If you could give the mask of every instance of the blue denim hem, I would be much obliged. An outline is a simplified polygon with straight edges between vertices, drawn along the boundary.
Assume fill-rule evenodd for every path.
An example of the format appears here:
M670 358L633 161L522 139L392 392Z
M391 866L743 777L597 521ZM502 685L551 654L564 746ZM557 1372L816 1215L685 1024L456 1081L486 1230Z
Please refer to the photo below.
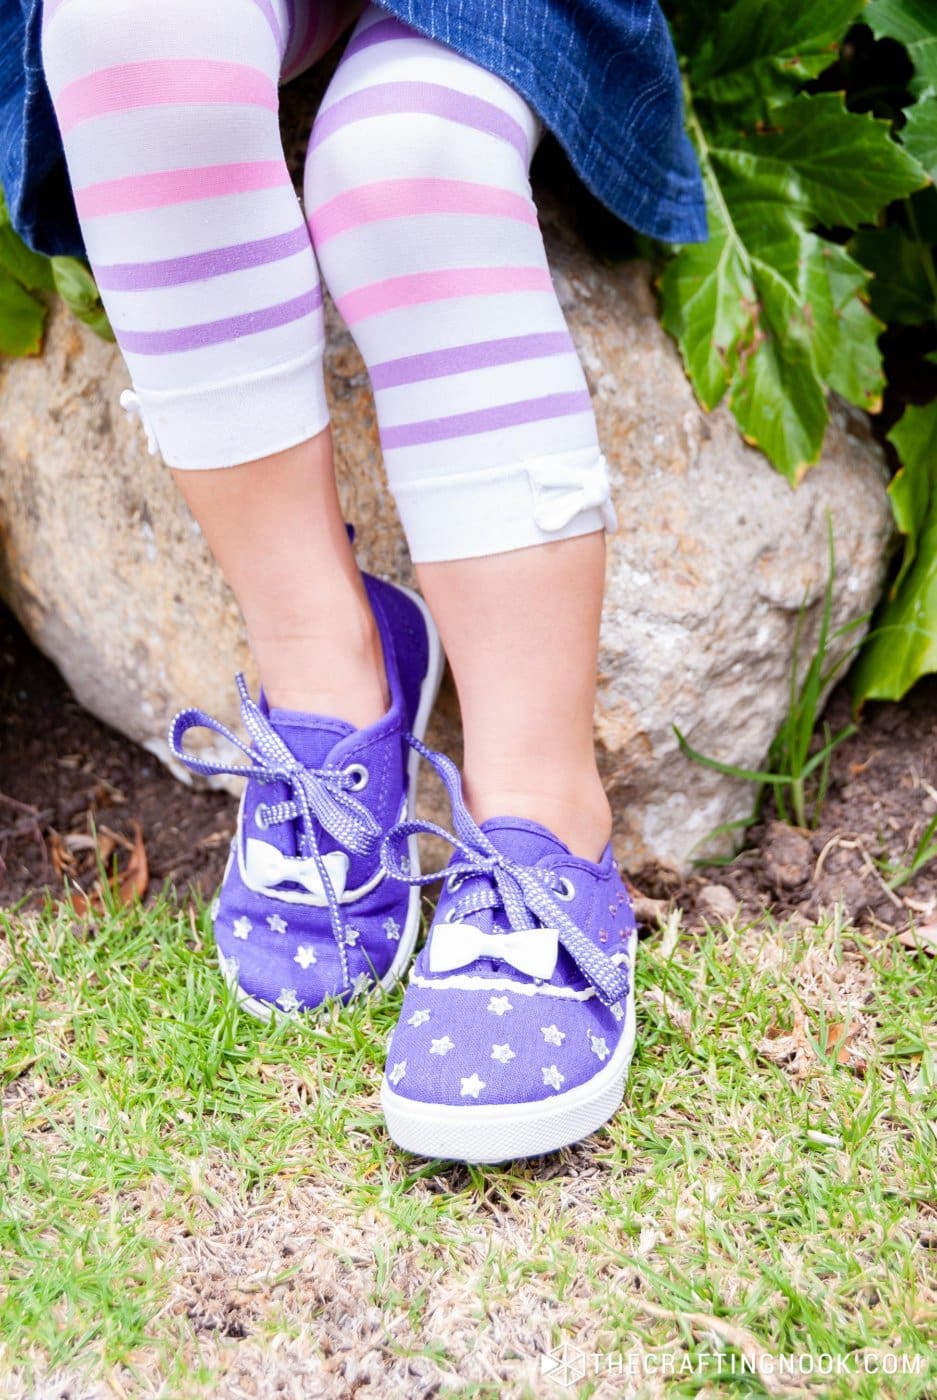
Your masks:
M448 46L504 80L521 93L564 147L576 172L587 188L619 218L644 234L673 243L704 241L708 234L702 180L692 147L683 129L680 76L667 25L655 0L536 0L381 0L383 7L420 32ZM41 67L41 0L0 0L0 177L15 228L31 246L49 254L82 254L83 247L55 117Z

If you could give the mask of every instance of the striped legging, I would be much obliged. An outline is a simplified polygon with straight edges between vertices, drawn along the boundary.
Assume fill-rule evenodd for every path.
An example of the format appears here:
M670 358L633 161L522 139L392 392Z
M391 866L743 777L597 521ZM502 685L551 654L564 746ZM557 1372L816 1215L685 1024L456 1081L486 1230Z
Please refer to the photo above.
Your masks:
M183 469L224 467L265 457L319 433L328 422L323 375L323 315L319 268L365 359L373 385L386 468L415 561L477 556L594 531L613 520L589 394L549 273L527 173L540 128L527 103L502 80L391 18L377 5L317 0L45 0L43 52L87 250L148 430L169 465ZM278 127L278 84L313 62L357 16L358 21L314 123L305 172L305 221L290 181Z

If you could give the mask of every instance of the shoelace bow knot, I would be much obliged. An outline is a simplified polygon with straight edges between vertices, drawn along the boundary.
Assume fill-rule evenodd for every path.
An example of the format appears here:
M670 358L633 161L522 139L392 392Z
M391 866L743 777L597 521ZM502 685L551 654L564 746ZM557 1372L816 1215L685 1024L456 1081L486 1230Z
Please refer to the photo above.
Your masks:
M452 806L454 834L430 821L412 820L399 823L388 832L381 846L381 862L387 873L410 884L426 885L440 879L440 872L413 875L406 854L406 842L412 834L433 834L447 841L460 855L444 871L453 891L462 879L486 876L486 884L477 883L451 906L451 917L454 922L478 912L503 908L512 931L531 928L533 915L543 927L556 928L559 942L604 1003L611 1006L627 997L630 987L627 973L592 944L560 906L556 897L566 881L550 870L517 862L504 855L472 818L463 801L459 771L445 755L431 751L412 735L408 737L409 744L437 770L445 786Z
M287 785L292 797L265 807L262 825L269 826L292 820L299 820L301 847L315 862L325 892L333 935L338 945L346 981L348 977L344 935L339 902L319 849L318 828L326 831L344 850L365 855L375 847L382 830L369 809L353 795L356 780L348 771L337 768L307 768L296 758L250 695L243 673L236 676L243 723L252 744L248 745L222 723L195 707L177 713L169 730L170 751L192 771L203 776L233 775L265 782L281 782ZM220 735L250 760L244 764L217 762L192 755L183 748L183 737L191 728L206 728Z

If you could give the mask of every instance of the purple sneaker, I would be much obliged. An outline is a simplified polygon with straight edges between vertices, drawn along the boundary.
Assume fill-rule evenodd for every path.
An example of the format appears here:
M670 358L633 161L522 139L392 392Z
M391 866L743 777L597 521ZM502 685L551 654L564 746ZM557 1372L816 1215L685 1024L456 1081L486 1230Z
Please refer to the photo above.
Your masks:
M327 998L342 998L395 982L408 964L420 925L420 890L388 878L380 862L381 839L392 826L412 813L418 755L408 748L407 735L424 733L445 664L436 630L424 603L414 592L365 575L365 583L382 641L391 703L383 719L361 730L340 719L268 707L263 696L255 704L241 675L237 680L248 747L224 726L195 708L177 714L169 733L171 751L199 775L240 774L246 778L231 854L212 915L221 970L246 1010L262 1018L315 1009ZM216 731L247 756L248 763L236 765L203 760L184 751L184 733L198 726ZM407 858L418 869L416 837Z
M411 741L441 775L452 802L455 836L428 822L407 820L386 835L381 854L387 871L416 887L439 877L417 874L409 854L414 833L432 832L455 846L429 936L414 965L390 1045L381 1098L389 1133L398 1146L423 1156L484 1164L546 1153L578 1140L602 1126L620 1105L636 1036L632 973L636 947L636 920L609 846L598 864L577 857L542 825L524 819L499 817L477 825L464 807L458 771L449 759Z

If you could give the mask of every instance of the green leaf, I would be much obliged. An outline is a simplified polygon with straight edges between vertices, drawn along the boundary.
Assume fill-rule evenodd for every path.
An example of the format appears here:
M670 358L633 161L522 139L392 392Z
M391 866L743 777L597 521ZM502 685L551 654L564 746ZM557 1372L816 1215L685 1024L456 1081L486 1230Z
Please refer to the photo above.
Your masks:
M818 373L828 386L850 402L872 413L880 412L885 382L878 338L886 326L869 308L866 301L867 274L840 245L822 243L821 258L826 278L828 299L824 306L825 314L816 318L815 350ZM823 292L818 286L810 300L814 307L822 303Z
M867 699L899 700L921 676L937 671L937 401L924 407L909 407L889 436L902 457L902 467L889 488L895 520L905 537L905 550L899 574L860 656L853 678L853 694L857 704Z
M53 283L49 259L29 249L13 229L3 192L0 188L0 266L27 289L52 291Z
M905 45L915 69L916 77L911 86L917 98L937 93L937 24L932 0L872 0L861 17L871 28L877 37L889 37L897 40Z
M44 305L7 272L0 270L0 355L15 356L38 354L41 349L46 310Z
M723 118L728 118L729 109L744 108L747 114L762 115L775 101L788 99L800 84L815 76L835 60L839 40L862 9L863 0L741 0L720 12L712 5L709 35L699 41L690 61L690 77L695 101L721 108Z
M924 324L937 317L937 290L931 281L933 274L932 255L927 245L909 237L899 225L893 224L883 229L860 229L850 241L849 250L859 262L874 274L868 292L872 311L884 321L913 325Z
M79 320L86 324L102 338L113 341L114 337L101 301L97 286L91 273L80 260L69 257L54 257L51 261L56 290Z
M760 448L787 478L795 482L819 454L828 417L825 393L816 368L810 334L796 288L773 264L761 259L751 260L760 306L758 329L750 351L746 353L730 395L730 405L746 441ZM811 235L802 235L805 262L811 255L806 249Z
M883 206L925 184L927 176L916 160L891 139L889 122L846 111L841 93L826 93L813 96L802 95L773 111L771 129L741 137L732 149L717 143L711 147L713 158L732 169L736 178L745 178L768 199L793 200L806 219L829 225L851 226L873 220Z
M905 124L900 133L904 145L927 173L932 181L937 181L937 98L931 96L918 102L907 111Z
M905 551L900 571L891 592L892 597L896 596L917 552L918 537L925 524L931 496L937 488L937 401L924 407L910 406L887 436L899 454L902 465L889 487L894 517L899 530L905 537Z
M702 406L711 410L722 398L737 369L739 347L751 342L756 296L743 249L739 245L728 214L711 180L707 180L709 237L706 243L688 245L668 263L662 278L663 325L678 342Z
M802 95L772 110L772 128L754 134L721 128L711 137L693 106L687 108L706 186L711 235L709 245L682 247L662 278L663 324L677 339L699 399L709 409L726 394L744 436L762 449L781 472L794 482L819 457L828 416L825 391L831 387L870 411L878 408L883 385L877 338L882 327L865 303L867 275L847 251L817 236L812 225L846 223L875 215L883 204L917 187L925 177L917 163L890 138L888 123L846 112L840 94Z

